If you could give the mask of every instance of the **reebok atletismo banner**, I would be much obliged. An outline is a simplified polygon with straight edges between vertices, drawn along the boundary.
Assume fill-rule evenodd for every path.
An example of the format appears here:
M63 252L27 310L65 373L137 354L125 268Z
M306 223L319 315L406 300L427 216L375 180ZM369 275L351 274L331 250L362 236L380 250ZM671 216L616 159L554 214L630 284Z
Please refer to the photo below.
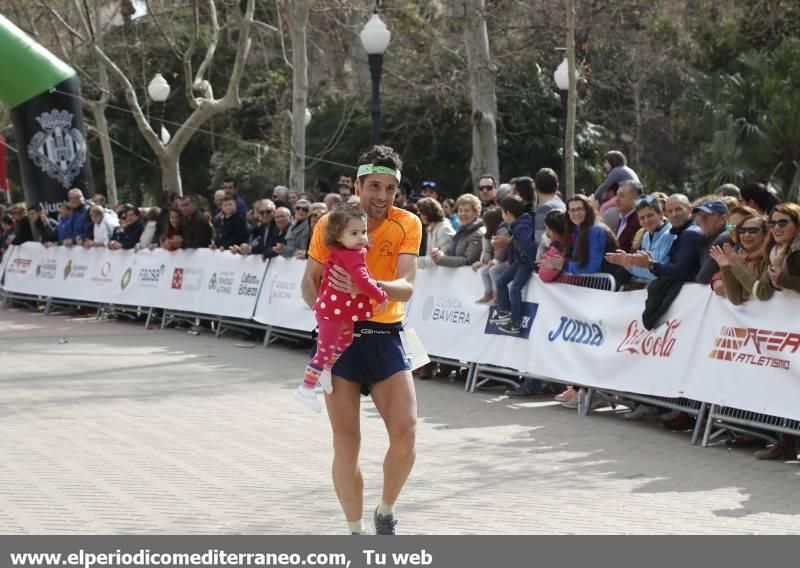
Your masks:
M86 250L80 247L44 247L36 242L10 248L4 286L7 291L57 298L162 308L212 315L248 319L252 318L267 266L260 255L240 256L208 249L168 252L163 250L113 251L98 248Z
M26 201L29 206L40 205L53 216L57 213L58 204L66 200L67 191L72 188L81 189L87 198L93 194L92 178L82 116L79 81L75 70L60 60L0 14L0 75L8 80L0 81L0 102L11 110L15 139Z
M776 292L770 300L763 302L751 299L738 307L715 295L710 298L697 336L695 352L692 356L687 396L695 399L735 408L800 420L800 329L795 318L800 306L800 296L792 292Z

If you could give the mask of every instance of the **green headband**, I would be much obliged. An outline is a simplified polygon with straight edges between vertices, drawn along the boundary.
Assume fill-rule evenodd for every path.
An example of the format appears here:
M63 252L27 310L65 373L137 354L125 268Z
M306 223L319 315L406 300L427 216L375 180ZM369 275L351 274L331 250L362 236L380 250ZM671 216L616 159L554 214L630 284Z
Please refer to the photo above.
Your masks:
M389 167L371 164L365 164L358 167L357 176L359 178L365 175L374 174L385 174L393 176L400 182L401 178L401 171Z

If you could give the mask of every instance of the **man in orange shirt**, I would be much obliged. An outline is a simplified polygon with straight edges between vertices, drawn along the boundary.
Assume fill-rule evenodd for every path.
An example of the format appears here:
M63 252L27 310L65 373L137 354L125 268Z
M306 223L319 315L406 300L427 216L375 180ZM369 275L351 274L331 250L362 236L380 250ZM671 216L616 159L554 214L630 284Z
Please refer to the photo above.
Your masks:
M377 534L395 534L396 519L393 507L414 463L417 408L410 363L400 340L405 303L412 296L421 236L421 222L413 214L392 206L401 176L401 160L394 150L385 146L374 146L360 157L355 190L368 217L368 233L371 244L367 254L367 265L372 276L388 294L387 308L366 321L355 323L354 342L341 356L332 369L333 392L324 396L332 428L334 450L333 483L352 534L363 533L363 480L358 459L360 444L360 394L370 395L386 426L390 441L384 464L384 480L382 500L373 517ZM303 297L310 308L314 305L329 252L323 243L327 218L323 217L316 224L309 249L306 269L302 284ZM341 292L355 294L359 293L346 271L336 269L329 278L332 286Z

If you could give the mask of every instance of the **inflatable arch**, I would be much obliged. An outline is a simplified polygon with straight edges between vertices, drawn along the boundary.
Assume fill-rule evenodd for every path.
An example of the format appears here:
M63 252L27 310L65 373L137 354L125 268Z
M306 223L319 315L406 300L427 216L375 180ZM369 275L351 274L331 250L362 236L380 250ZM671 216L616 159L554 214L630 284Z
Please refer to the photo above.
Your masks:
M80 101L79 81L76 71L32 39L5 17L0 14L0 100L11 112L25 198L29 206L40 205L53 216L57 213L58 204L66 200L66 193L73 188L81 189L86 197L93 195L93 186Z

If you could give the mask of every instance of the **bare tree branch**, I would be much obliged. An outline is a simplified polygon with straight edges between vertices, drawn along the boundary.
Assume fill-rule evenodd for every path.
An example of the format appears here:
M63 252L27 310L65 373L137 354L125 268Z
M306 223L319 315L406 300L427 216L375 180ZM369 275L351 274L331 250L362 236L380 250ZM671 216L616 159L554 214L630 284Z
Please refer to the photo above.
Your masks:
M207 49L206 54L195 76L194 83L195 90L200 90L203 83L204 77L213 59L218 45L220 28L219 25L214 0L208 0L209 16L212 29L212 33L211 40ZM200 91L204 96L212 97L211 93L207 93ZM249 32L247 37L249 38Z
M176 42L166 34L161 24L158 16L151 8L150 0L145 0L148 15L149 15L157 30L173 53L179 60L183 60L183 55L177 46Z

